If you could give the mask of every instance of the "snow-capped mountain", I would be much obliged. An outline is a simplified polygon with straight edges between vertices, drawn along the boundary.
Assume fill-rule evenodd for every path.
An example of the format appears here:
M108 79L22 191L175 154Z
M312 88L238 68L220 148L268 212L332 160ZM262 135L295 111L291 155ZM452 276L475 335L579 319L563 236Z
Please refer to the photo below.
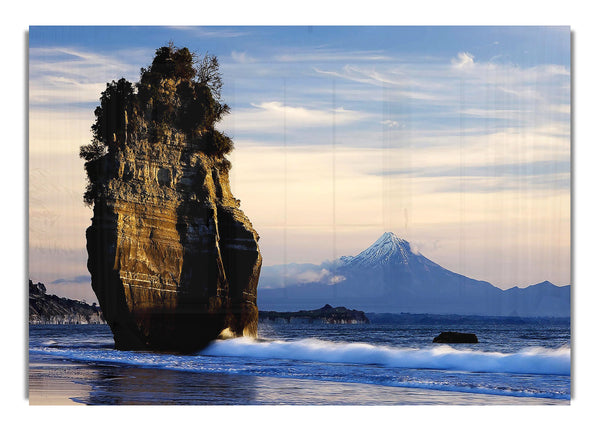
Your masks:
M406 241L399 238L390 232L386 232L373 244L355 257L349 256L342 257L344 265L352 265L358 267L367 267L371 268L389 265L409 265L409 261L414 255L411 251L410 244Z
M281 311L318 308L323 301L365 311L398 313L402 312L448 314L538 316L570 316L570 286L559 287L547 282L523 289L511 289L504 291L487 282L472 279L445 269L419 253L413 252L409 243L390 232L386 232L369 247L355 256L344 256L333 262L325 262L321 265L303 264L291 264L263 268L259 284L258 303L260 309Z
M386 232L380 237L369 247L356 256L345 256L340 259L338 269L343 272L361 272L359 271L378 272L424 272L428 273L439 270L449 272L440 266L418 253L413 252L408 241L397 237L396 235L390 232Z

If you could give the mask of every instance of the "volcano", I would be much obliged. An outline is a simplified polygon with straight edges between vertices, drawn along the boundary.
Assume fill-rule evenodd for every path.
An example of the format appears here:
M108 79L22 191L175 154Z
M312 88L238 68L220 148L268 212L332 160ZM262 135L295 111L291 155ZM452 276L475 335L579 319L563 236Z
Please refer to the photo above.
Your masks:
M526 317L539 316L566 317L570 315L570 286L556 286L547 281L527 288L500 289L488 282L474 279L452 272L413 250L409 242L387 231L369 247L355 256L344 256L333 262L325 262L320 265L294 264L264 267L259 285L258 302L260 309L282 311L316 308L326 302L370 312L452 314L498 316L519 316Z

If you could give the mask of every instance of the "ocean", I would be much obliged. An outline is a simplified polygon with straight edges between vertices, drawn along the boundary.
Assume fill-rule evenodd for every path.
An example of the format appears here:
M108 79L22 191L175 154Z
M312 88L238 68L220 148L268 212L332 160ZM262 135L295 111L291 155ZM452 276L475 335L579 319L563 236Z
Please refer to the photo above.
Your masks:
M95 405L138 404L270 405L278 404L298 405L515 404L569 404L571 396L571 371L570 324L568 320L498 320L481 318L451 323L433 320L428 322L355 324L259 323L259 339L242 338L216 341L203 350L192 355L115 350L111 331L107 325L29 325L29 391L37 394L37 402L43 404L44 391L51 392L62 382L74 392L67 396L72 403ZM476 333L479 344L433 344L433 337L446 330Z

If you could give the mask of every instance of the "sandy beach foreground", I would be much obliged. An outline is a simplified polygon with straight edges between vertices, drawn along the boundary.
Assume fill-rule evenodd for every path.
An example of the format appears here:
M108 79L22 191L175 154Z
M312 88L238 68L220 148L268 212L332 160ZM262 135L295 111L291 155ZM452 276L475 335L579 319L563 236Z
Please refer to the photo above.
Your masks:
M259 405L546 405L569 404L569 400L561 400L462 393L413 388L403 388L351 383L327 382L311 380L223 374L211 374L81 363L37 356L30 358L29 373L29 405Z

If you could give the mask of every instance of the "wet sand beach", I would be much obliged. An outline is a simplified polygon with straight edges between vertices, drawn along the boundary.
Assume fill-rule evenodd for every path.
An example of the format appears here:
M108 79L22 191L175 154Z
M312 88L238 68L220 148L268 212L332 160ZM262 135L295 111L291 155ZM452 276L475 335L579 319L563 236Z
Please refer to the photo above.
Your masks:
M212 405L559 405L568 405L570 401L527 397L516 397L441 391L415 388L405 388L353 383L329 382L312 380L210 373L197 373L159 369L90 364L35 355L31 360L29 368L29 405Z

